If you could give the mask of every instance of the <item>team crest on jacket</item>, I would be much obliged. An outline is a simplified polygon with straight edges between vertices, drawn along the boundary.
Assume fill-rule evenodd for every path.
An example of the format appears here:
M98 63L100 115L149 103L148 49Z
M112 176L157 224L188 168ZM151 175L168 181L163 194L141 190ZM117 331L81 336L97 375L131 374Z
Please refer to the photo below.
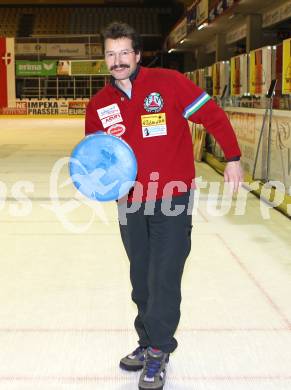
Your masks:
M159 93L155 92L152 92L154 93L151 93L145 98L144 103L144 107L146 111L152 113L156 113L160 111L163 107L164 102L163 101L162 97Z

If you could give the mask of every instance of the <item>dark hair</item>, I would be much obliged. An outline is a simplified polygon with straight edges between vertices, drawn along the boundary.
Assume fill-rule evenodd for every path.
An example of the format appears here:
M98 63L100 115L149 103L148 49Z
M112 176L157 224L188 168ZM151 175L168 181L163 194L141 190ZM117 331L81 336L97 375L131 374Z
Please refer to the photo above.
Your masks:
M103 43L103 50L104 48L104 43L106 39L128 38L132 41L132 45L133 49L137 55L141 50L141 40L140 36L135 30L135 29L126 23L115 21L111 23L102 31Z

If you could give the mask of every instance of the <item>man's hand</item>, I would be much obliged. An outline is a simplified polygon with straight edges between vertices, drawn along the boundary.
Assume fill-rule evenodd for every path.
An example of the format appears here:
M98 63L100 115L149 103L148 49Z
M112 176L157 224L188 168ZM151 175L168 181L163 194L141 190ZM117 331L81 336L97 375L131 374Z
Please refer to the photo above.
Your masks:
M236 192L237 192L243 180L243 171L241 166L240 161L232 161L227 163L224 172L224 181L228 183L230 188L231 193Z

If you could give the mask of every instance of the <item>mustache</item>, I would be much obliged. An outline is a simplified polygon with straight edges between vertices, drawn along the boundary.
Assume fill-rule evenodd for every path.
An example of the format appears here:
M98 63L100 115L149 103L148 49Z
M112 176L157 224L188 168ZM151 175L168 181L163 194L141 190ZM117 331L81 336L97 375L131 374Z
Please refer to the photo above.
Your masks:
M119 68L130 68L130 66L126 64L120 64L118 65L114 65L110 67L110 69L111 71Z

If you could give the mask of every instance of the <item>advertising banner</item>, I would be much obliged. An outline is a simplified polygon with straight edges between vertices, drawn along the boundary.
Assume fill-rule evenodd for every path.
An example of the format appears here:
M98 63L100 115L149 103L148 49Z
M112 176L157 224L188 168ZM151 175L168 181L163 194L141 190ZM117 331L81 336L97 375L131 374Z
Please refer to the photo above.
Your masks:
M68 113L68 101L64 100L57 100L58 106L58 114L61 115L68 115L69 111Z
M70 61L68 60L59 60L57 66L57 75L64 75L68 76L70 73Z
M204 69L198 69L193 72L193 82L198 86L203 89L204 85Z
M194 70L193 75L193 81L198 87L199 85L199 70Z
M30 115L58 115L59 113L59 105L58 101L54 101L44 100L36 101L30 100L32 101L27 101L27 113Z
M186 37L187 33L187 21L186 16L171 32L167 40L167 48L169 49L176 45L179 42L184 38Z
M109 75L109 72L107 68L106 64L104 60L90 60L76 61L74 60L69 63L71 63L70 70L70 75Z
M25 99L25 100L17 100L14 107L8 107L0 108L0 115L65 115L85 115L86 106L87 106L89 99L79 100L71 100L59 99L61 100L53 99L31 100Z
M95 43L58 43L51 44L53 43L15 43L15 51L18 56L35 55L40 55L59 58L60 57L74 57L93 56L102 56L102 48L101 44Z
M47 44L46 49L46 55L52 57L84 57L86 54L86 48L85 44L67 43L62 43L58 44Z
M247 53L242 55L231 58L231 96L241 96L247 93L248 91L248 57Z
M221 85L220 82L220 63L216 63L214 64L213 65L212 71L213 83L213 96L220 96Z
M27 115L27 101L16 101L14 107L6 107L0 108L0 115Z
M271 74L272 52L272 47L265 47L263 48L257 49L250 52L250 64L249 66L250 70L249 75L250 73L250 91L251 95L263 95L267 94L271 81Z
M85 45L86 49L86 56L103 56L102 48L101 44L97 44L93 43L95 44L87 44Z
M204 68L204 71L205 77L212 77L213 75L213 68L212 66L208 66Z
M199 88L200 86L203 90L205 86L205 73L204 69L199 69Z
M199 26L203 23L208 21L208 0L201 0L197 3L196 14L196 25Z
M192 80L193 76L192 77L192 72L186 72L185 75L189 80Z
M187 24L187 34L195 30L196 26L196 11L198 0L195 0L192 4L192 5L188 7L186 12Z
M209 95L212 95L213 91L213 86L212 73L212 67L208 66L210 67L203 68L203 80L202 89L206 91Z
M209 12L208 19L209 17L209 22L211 22L217 17L216 8L217 0L210 0L209 7Z
M39 54L44 55L46 54L46 43L16 43L15 46L15 51L17 55L17 56L22 55L35 55Z
M88 101L69 101L68 104L68 114L71 115L85 115L86 107L88 103Z
M230 66L228 61L223 61L221 62L215 63L213 66L213 96L221 96L225 87L225 86L229 86L229 70Z
M221 89L220 94L221 96L225 87L225 86L229 87L230 79L230 65L229 61L222 61L220 64L220 77Z
M246 24L243 25L233 30L231 29L226 35L226 43L229 44L236 42L245 38L247 34L247 28Z
M273 111L273 120L271 136L271 157L270 170L269 174L272 180L279 181L285 186L286 191L290 191L291 181L291 166L290 162L291 148L291 117L289 112L279 111ZM226 108L225 110L235 131L242 154L241 160L244 171L252 175L254 166L257 148L259 140L264 114L263 110L250 109L244 108ZM258 157L255 177L259 179L266 179L266 174L267 160L268 156L267 149L268 127L266 125Z
M57 73L57 62L52 60L34 61L21 60L17 60L16 63L16 76L55 76Z
M0 37L0 107L14 107L16 95L15 90L15 59L14 42L14 38L10 38Z
M283 4L277 6L277 7L273 8L270 10L263 13L263 16L262 27L265 27L273 25L281 21L288 19L291 15L291 0L287 1Z
M203 150L204 150L206 132L203 126L189 121L189 123L188 121L190 131L192 135L193 150L194 154L195 161L202 161Z
M241 70L240 57L238 56L234 57L232 57L230 61L231 65L231 96L240 96L241 88Z
M209 20L212 21L226 10L232 6L236 1L240 1L238 0L210 0L209 9Z
M4 107L0 108L0 115L27 115L27 109L14 107Z
M282 88L282 93L285 94L291 94L291 37L290 39L284 40L283 43L283 63Z
M275 76L274 76L277 81L275 89L275 93L273 101L273 107L277 109L281 108L280 107L280 103L282 92L282 88L283 68L283 44L280 44L276 46L275 57Z

